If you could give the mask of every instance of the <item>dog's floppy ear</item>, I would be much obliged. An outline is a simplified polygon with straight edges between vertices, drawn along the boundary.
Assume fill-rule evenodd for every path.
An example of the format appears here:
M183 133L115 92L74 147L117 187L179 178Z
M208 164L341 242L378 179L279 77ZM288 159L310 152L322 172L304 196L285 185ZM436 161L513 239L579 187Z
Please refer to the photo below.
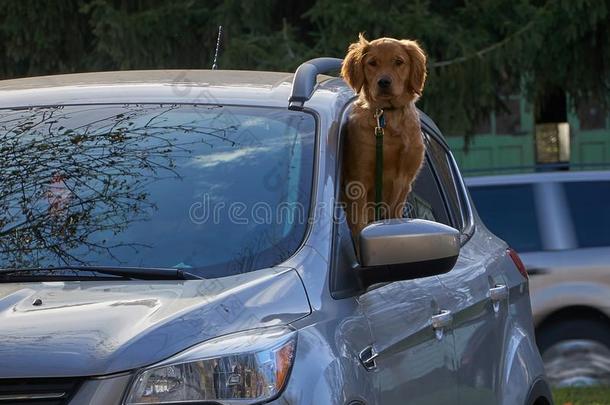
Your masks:
M350 87L352 87L358 94L364 85L364 68L362 62L363 57L368 49L369 43L364 37L361 32L359 35L359 41L351 44L348 49L348 52L342 64L341 75Z
M410 91L415 94L420 96L422 94L427 73L426 60L426 55L422 49L416 41L408 40L401 40L401 42L405 48L410 58L410 76L407 84Z

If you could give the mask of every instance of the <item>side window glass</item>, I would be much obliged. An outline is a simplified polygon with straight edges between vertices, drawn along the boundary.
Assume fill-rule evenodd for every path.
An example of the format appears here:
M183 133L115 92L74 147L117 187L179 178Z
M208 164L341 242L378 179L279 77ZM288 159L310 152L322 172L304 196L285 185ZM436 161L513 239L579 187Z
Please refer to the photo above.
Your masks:
M610 211L607 204L610 200L610 181L587 181L585 182L568 182L564 183L564 188L568 203L570 213L573 221L577 239L580 247L593 247L610 246Z
M474 201L477 210L485 225L495 234L519 252L524 252L542 250L542 246L536 213L532 184L523 184L522 185L490 186L470 187L470 193Z
M450 225L449 219L442 196L440 192L438 184L431 170L427 158L422 168L412 187L412 190L408 197L405 212L405 217L424 219L438 222Z
M453 226L461 231L464 227L464 222L461 210L459 194L454 174L449 162L449 156L443 147L433 138L425 134L428 151L434 165L435 172L439 178L439 181L447 202L449 211L453 221Z

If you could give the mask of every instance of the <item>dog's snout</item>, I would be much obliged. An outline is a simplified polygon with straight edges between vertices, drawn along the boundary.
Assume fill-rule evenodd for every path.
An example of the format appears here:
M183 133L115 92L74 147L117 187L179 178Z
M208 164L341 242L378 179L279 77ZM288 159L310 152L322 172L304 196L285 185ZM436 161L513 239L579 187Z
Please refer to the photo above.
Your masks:
M386 77L383 77L378 80L378 86L382 89L388 89L392 83L390 78Z

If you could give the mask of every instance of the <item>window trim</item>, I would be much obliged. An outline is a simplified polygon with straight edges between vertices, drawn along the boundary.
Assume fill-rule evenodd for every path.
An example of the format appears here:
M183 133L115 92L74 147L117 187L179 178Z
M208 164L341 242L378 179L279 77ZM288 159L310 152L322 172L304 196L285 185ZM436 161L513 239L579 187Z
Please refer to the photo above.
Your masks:
M331 242L330 255L328 263L329 268L328 275L328 286L330 294L333 299L338 300L356 296L363 293L363 289L359 286L355 270L348 275L338 273L340 270L337 265L337 259L340 252L340 237L339 228L341 225L341 218L337 214L338 206L334 205L332 212L332 223L330 239ZM334 169L334 184L333 203L336 204L340 201L341 190L343 155L344 140L349 116L353 103L357 100L357 96L353 96L343 107L338 117L335 135L336 137L336 163ZM354 286L351 288L338 289L337 286L342 283L337 278L343 277L343 286ZM327 137L331 136L330 131Z
M445 152L451 173L454 180L464 226L460 231L461 235L460 240L462 246L474 235L475 226L470 197L452 154L445 140L428 116L420 112L420 121L422 132L437 141ZM339 223L335 209L333 209L333 223L331 233L331 249L330 253L328 283L331 297L336 300L352 297L360 294L364 291L358 288L343 290L335 290L337 273L336 258L339 253ZM338 124L336 130L336 163L334 169L334 201L339 201L340 197L341 171L343 160L344 133L353 102L357 100L356 95L345 104L337 120ZM426 148L425 157L439 189L440 197L443 201L448 217L452 219L448 206L448 202L427 149ZM462 205L465 204L466 212Z
M458 204L459 218L455 218L455 210L451 209L451 203L446 189L442 185L441 176L433 163L437 160L430 157L429 149L428 146L426 155L431 167L434 176L439 187L439 193L441 194L446 211L451 223L451 226L461 231L460 227L457 226L460 218L463 224L464 223L462 209L459 201L460 197L456 186L455 190ZM455 185L455 179L453 179L453 173L448 160L445 155L450 174ZM431 135L427 131L423 131L426 136L430 139ZM436 140L434 139L430 140L426 139L427 144ZM443 149L445 153L447 152Z
M456 161L452 153L448 151L448 157L454 180L457 180L456 184L463 221L462 238L462 245L472 237L476 228L475 225L471 199L464 182L463 178L460 174Z
M454 182L456 186L456 191L458 195L458 203L460 206L460 212L462 216L463 225L462 229L458 229L461 233L461 245L465 244L473 235L476 229L471 199L459 170L456 161L440 131L426 115L421 113L421 118L422 130L439 143L439 144L445 152Z

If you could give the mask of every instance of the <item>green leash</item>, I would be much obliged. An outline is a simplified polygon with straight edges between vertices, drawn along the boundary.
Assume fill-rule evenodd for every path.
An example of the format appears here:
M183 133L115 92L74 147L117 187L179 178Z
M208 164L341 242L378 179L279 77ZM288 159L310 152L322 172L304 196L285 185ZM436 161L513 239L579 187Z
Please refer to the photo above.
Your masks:
M383 194L383 142L385 123L384 113L383 109L376 109L375 116L378 125L375 128L376 150L375 179L375 221L381 220L381 213Z

